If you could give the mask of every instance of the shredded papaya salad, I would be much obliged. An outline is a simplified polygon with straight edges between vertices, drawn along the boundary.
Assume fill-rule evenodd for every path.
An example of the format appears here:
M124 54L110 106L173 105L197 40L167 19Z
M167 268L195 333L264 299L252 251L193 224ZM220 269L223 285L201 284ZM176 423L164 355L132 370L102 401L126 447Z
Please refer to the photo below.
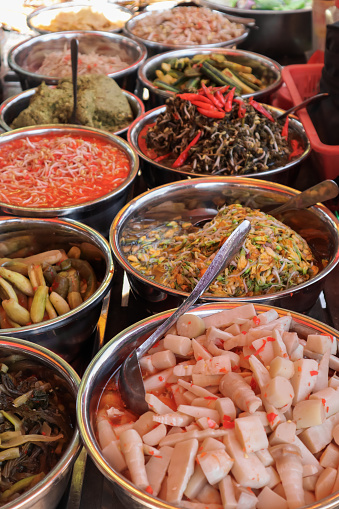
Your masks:
M225 270L220 273L210 286L208 292L218 297L242 297L274 293L299 285L317 274L319 270L311 250L306 241L291 228L266 213L237 204L222 207L213 220L200 228L192 227L191 223L170 222L140 231L140 224L135 226L138 230L126 232L122 239L122 249L131 265L142 274L169 288L187 292L191 292L208 267L219 248L238 225L246 218L251 222L251 229L240 251Z
M0 158L0 202L16 206L47 208L53 208L64 207L90 201L105 195L112 191L124 182L130 171L130 165L128 157L123 150L102 140L82 135L51 135L43 136L33 136L10 141L1 145Z
M177 94L167 99L165 111L158 116L155 125L148 125L146 133L141 133L140 137L145 136L146 149L144 153L155 161L169 167L199 174L220 175L243 175L271 170L284 166L301 155L305 149L296 132L289 123L289 119L277 120L267 108L253 99L243 99L235 95L238 90L236 86L207 87L204 83L198 92ZM139 139L139 145L143 146L143 140Z

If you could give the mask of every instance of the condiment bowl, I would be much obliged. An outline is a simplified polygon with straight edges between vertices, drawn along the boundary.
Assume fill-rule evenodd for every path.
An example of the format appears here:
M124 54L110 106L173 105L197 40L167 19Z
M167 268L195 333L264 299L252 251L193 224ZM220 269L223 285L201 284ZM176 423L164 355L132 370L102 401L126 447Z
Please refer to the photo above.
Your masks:
M171 509L177 507L137 488L126 477L112 469L102 455L96 433L96 412L102 391L111 376L116 373L123 361L131 351L149 336L174 310L150 317L141 321L124 330L105 345L89 365L82 379L78 395L77 406L77 416L81 437L88 452L97 467L112 484L114 491L124 506L136 509ZM338 337L338 332L325 324L308 317L292 312L292 316L297 328L306 326L311 328L314 334L327 334ZM210 303L206 305L194 307L191 312L202 318L223 310L237 308L237 303ZM307 507L311 509L319 507L326 509L333 509L339 504L339 495L336 493ZM258 313L269 311L273 307L256 303L255 308ZM291 312L278 308L276 310L280 317L284 317ZM300 332L299 336L304 337Z
M0 216L0 246L12 245L19 237L22 247L32 247L33 254L56 249L63 249L67 252L74 244L81 249L83 259L87 260L95 272L98 282L98 288L92 295L79 306L65 314L46 321L21 327L1 329L1 335L25 339L49 349L60 355L68 361L72 360L78 355L82 348L93 348L91 336L95 330L100 314L103 300L110 289L114 271L113 260L108 242L96 231L82 224L72 220L8 217ZM5 257L11 257L10 253Z
M57 217L61 218L66 217L80 221L96 229L106 237L111 223L115 215L127 201L133 182L137 175L138 169L138 158L133 150L126 141L119 137L96 129L77 126L66 125L45 125L19 129L0 135L0 151L8 142L36 136L57 135L83 135L96 140L103 141L122 150L126 154L130 164L130 171L126 179L117 187L107 194L97 198L79 204L60 207L44 207L44 208L13 205L0 201L0 209L2 213L24 217L47 218Z
M304 57L305 53L312 49L312 8L284 10L244 9L229 6L227 1L219 0L199 0L200 4L227 14L246 18L250 17L255 20L256 30L251 30L248 38L241 44L241 48L257 52L282 61L286 60L286 55L293 59L297 56Z
M63 402L66 414L71 420L73 427L73 435L64 453L53 469L46 473L45 477L32 488L24 493L14 500L1 506L7 509L55 509L67 487L72 471L73 466L81 448L79 433L76 424L76 399L80 378L70 365L63 359L48 349L25 340L0 335L0 354L3 363L6 359L6 363L10 368L14 362L28 363L26 368L32 371L32 375L38 375L38 371L43 371L44 378L53 381L57 376L59 388L63 394Z
M49 33L31 38L18 44L11 48L8 54L8 64L12 70L18 74L23 90L37 86L43 81L49 85L56 85L62 76L49 76L41 74L37 72L46 56L55 51L63 51L65 46L69 48L71 38L77 38L79 42L79 53L89 54L93 52L99 55L110 56L118 55L122 60L126 60L127 66L120 70L107 75L111 77L116 81L121 88L133 93L137 76L137 68L146 60L147 52L145 46L131 39L118 34L98 31L67 31L69 32Z
M195 55L207 55L212 53L225 56L228 60L243 65L252 67L254 74L260 79L265 78L268 83L267 87L251 94L243 94L243 97L253 96L257 100L264 102L269 100L270 95L280 87L282 82L281 73L281 65L265 56L243 50L228 48L217 48L212 50L200 49L190 49L171 51L164 54L156 55L148 59L139 67L138 74L139 85L141 89L146 88L149 93L148 109L156 107L165 104L166 99L174 93L159 88L152 83L156 78L155 71L161 68L161 64L169 61L172 59L191 58Z
M147 111L132 123L128 131L127 139L140 158L140 164L143 176L149 188L169 183L182 179L202 177L202 173L196 173L185 170L179 168L175 169L167 166L160 162L156 162L143 153L140 143L140 137L145 135L146 125L155 123L158 116L166 110L166 106L161 106ZM290 117L289 124L289 128L293 128L304 149L303 153L283 166L260 172L246 174L246 177L258 178L288 185L292 176L296 174L298 167L303 160L309 156L311 150L309 140L300 121L295 118ZM283 110L266 104L265 108L273 114L283 112ZM240 174L237 178L244 178Z
M35 93L35 89L29 89L5 100L0 106L0 125L6 132L14 130L10 126L14 120L22 111L28 107L31 99ZM140 116L145 112L145 107L142 101L135 95L130 92L123 90L123 93L129 102L133 115L134 120ZM126 138L128 129L128 125L127 127L111 133L112 134Z
M134 28L136 23L144 21L149 17L160 14L165 11L159 10L154 11L147 11L136 15L126 22L123 32L129 37L145 45L147 50L148 57L161 53L174 50L185 49L193 49L197 47L197 45L182 44L178 45L167 43L156 42L139 37L134 34ZM207 44L201 47L212 49L220 47L227 47L237 45L246 39L250 30L254 25L254 20L250 18L246 19L235 16L224 15L226 18L235 23L243 24L244 30L242 35L232 39L216 43Z
M206 177L198 179L183 180L155 188L133 199L118 213L112 224L110 232L110 242L115 258L127 273L133 293L142 300L147 309L157 312L179 305L188 294L182 291L169 288L148 277L144 276L131 265L124 253L121 243L122 237L134 222L138 221L138 235L142 236L142 226L154 221L154 226L176 220L181 220L195 223L200 220L215 214L221 206L236 203L266 212L279 204L286 202L289 197L296 195L299 191L279 184L261 180L229 177L219 178ZM216 301L221 302L256 302L279 306L300 312L310 309L315 303L324 284L325 278L339 262L339 222L327 208L319 204L306 210L290 211L283 214L280 218L307 241L316 259L325 260L316 276L301 284L279 292L256 296L227 298L204 294L200 300L206 302Z
M76 2L66 2L53 5L46 7L42 7L30 13L27 17L27 24L30 29L40 34L52 32L59 32L63 30L48 27L59 16L63 16L66 31L69 24L68 25L67 15L73 16L77 14L77 26L71 27L75 30L84 30L83 26L93 25L96 22L93 15L85 20L79 16L79 12L85 9L90 9L94 12L103 16L116 27L107 29L108 32L120 32L125 23L131 18L132 12L126 8L114 3L104 2L100 4L96 2L92 5L87 2ZM97 26L102 27L98 23Z

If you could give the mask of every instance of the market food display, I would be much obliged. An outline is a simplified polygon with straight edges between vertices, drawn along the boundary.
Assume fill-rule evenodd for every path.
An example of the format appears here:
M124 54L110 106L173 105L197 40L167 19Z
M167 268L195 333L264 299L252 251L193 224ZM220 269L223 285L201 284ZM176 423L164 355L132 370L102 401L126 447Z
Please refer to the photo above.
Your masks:
M219 297L239 297L261 295L275 293L305 282L318 273L317 262L305 240L293 230L273 217L258 210L254 210L238 204L221 207L216 217L202 227L195 227L187 221L153 222L149 220L142 224L135 222L123 233L121 240L121 248L128 261L137 271L166 287L190 293L206 270L211 260L223 242L244 219L251 221L251 230L238 254L227 269L223 270L210 286L207 293Z
M82 125L99 129L110 132L115 132L127 127L133 121L133 114L128 100L114 80L105 75L84 75L78 77L77 96L77 117ZM73 109L73 87L71 78L63 78L55 88L50 88L43 82L36 90L35 94L31 97L29 106L21 112L13 121L11 127L15 128L46 124L69 124Z
M310 8L312 3L308 0L214 0L214 2L229 7L241 9L262 10L284 11L291 10L296 10Z
M131 170L128 156L123 150L113 144L85 134L48 134L41 136L37 135L10 141L2 146L0 157L0 178L2 183L0 191L0 201L6 204L37 208L62 207L84 203L105 195L114 190L125 181Z
M211 10L207 8L197 7L190 7L182 6L171 10L167 10L159 12L155 11L143 19L136 22L131 30L134 35L142 39L159 43L178 45L202 45L227 41L240 36L244 33L244 27L242 24L233 22L220 13Z
M292 317L287 314L281 316L273 307L259 314L251 303L201 316L192 313L181 316L174 327L140 360L149 411L139 417L133 414L133 410L125 407L118 390L118 372L112 375L100 397L96 417L96 436L105 460L121 477L125 476L139 490L159 498L167 503L190 509L211 503L215 507L222 507L226 504L246 504L264 509L272 507L272 501L281 508L300 508L317 502L338 490L338 470L329 466L330 458L338 443L339 378L331 371L338 369L336 337L311 331L302 336L293 330Z
M256 173L284 166L302 154L305 150L296 134L288 126L288 120L275 119L269 110L252 98L248 100L235 96L236 86L226 85L226 78L222 87L209 88L203 83L200 92L178 94L167 99L165 111L158 116L155 125L148 124L140 133L138 142L141 151L149 158L170 168L179 169L197 174L218 175L243 175Z
M69 396L60 377L57 373L53 373L40 363L26 358L20 353L9 355L2 349L0 353L1 373L1 412L0 427L1 449L0 455L2 467L0 493L0 506L15 501L18 497L38 484L56 465L65 452L74 434L74 415L70 414L69 401ZM67 407L67 412L61 411Z
M97 11L89 6L90 7L84 7L74 12L68 10L59 12L51 22L47 25L40 24L36 27L41 30L56 32L78 30L85 30L106 31L115 30L123 27L126 20L119 19L113 20L107 18L103 12Z

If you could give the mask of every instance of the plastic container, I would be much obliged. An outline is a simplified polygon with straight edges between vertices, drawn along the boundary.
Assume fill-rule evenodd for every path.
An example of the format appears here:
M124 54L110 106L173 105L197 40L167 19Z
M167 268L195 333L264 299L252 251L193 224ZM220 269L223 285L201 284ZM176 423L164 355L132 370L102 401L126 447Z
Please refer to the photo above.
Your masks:
M282 76L285 83L292 98L293 104L297 105L305 99L319 92L319 84L322 72L323 64L303 64L299 65L293 65L285 66L282 70ZM321 176L327 179L333 179L339 176L339 145L327 145L321 142L312 121L305 108L303 108L297 113L304 127L311 144L318 169Z

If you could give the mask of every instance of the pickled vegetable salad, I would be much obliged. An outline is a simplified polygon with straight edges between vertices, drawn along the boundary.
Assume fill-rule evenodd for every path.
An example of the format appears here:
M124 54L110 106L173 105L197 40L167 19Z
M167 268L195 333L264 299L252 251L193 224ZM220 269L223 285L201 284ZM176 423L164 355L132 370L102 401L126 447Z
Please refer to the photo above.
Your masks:
M136 238L125 234L122 240L122 247L131 265L137 270L167 287L187 292L192 290L210 263L215 253L235 228L246 218L251 222L251 230L241 249L229 266L214 281L209 288L209 293L219 297L240 297L258 295L278 292L302 283L317 274L318 268L309 246L295 231L273 217L260 211L234 204L222 208L213 220L199 229L190 229L190 224L182 224L172 221L150 230L140 232Z

